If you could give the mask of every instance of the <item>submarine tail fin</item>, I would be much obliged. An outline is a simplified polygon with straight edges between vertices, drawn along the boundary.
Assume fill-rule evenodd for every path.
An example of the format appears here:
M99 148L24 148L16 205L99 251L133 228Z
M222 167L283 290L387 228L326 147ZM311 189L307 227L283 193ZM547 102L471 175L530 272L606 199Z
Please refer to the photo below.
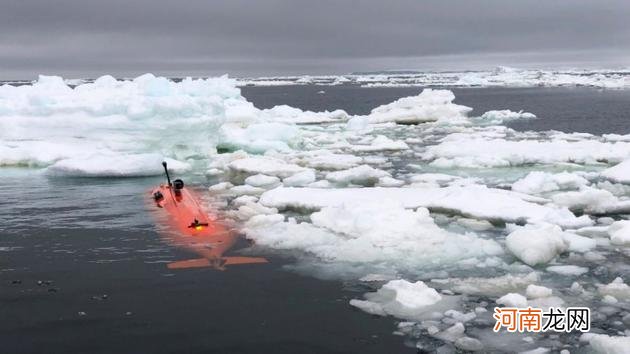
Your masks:
M268 263L267 259L260 257L242 257L239 256L235 257L222 257L220 263L212 262L206 258L191 259L187 260L172 262L167 265L167 269L183 269L194 268L213 267L220 270L223 270L225 266L231 265L254 264Z

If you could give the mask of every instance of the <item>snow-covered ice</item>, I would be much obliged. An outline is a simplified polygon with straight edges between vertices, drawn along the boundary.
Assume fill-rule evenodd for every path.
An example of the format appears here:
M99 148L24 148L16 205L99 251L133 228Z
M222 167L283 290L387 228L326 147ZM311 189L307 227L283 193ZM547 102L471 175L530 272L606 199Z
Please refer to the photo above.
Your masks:
M362 309L367 308L370 312L374 313L375 309L377 314L392 314L411 311L415 312L424 310L428 307L442 300L442 296L434 289L427 286L424 282L420 281L413 283L400 279L402 280L394 280L390 281L384 285L375 293L366 295L368 301L356 300L351 300L350 304Z
M591 139L572 141L558 137L548 141L532 140L509 140L502 138L484 138L478 137L473 134L453 134L444 138L440 144L429 146L423 156L424 160L429 160L435 167L450 168L458 167L473 168L504 167L512 167L530 164L549 164L566 163L589 164L595 165L602 162L615 163L620 162L630 157L630 142L620 142L612 143Z
M492 111L488 111L481 115L481 119L487 122L494 124L499 124L510 121L514 120L523 119L533 119L537 117L534 114L527 112L520 111L516 112L509 110L494 110Z
M539 171L531 172L525 177L515 182L512 186L512 190L523 193L536 195L560 190L575 189L588 184L589 182L583 177L573 173L565 172L555 174Z
M630 184L630 158L614 166L602 171L602 176L616 182Z
M506 239L506 245L512 254L525 263L531 266L549 262L560 253L565 251L569 248L563 237L563 232L557 225L544 225L540 226L519 228L508 235Z
M613 244L621 245L625 245L630 244L630 220L621 220L623 221L618 221L609 226L607 231Z
M298 173L305 171L306 169L298 165L287 163L282 160L270 157L246 157L248 158L238 159L229 163L228 168L235 173L254 174L262 174L284 178L286 178Z
M322 190L310 188L279 188L266 192L260 199L262 204L282 209L292 208L303 209L319 209L331 206L336 206L351 202L369 203L388 199L398 201L406 208L426 207L438 211L445 211L481 219L509 222L538 221L547 221L568 227L591 225L589 218L577 217L566 209L537 204L546 200L513 192L476 185L463 187L457 186L441 188L350 188ZM483 204L477 203L483 199Z
M393 122L409 124L414 123L433 122L441 120L445 121L465 119L468 112L472 111L472 108L452 103L455 97L451 91L447 90L439 90L425 89L422 93L417 96L402 98L389 104L377 107L367 116L367 120L371 123Z

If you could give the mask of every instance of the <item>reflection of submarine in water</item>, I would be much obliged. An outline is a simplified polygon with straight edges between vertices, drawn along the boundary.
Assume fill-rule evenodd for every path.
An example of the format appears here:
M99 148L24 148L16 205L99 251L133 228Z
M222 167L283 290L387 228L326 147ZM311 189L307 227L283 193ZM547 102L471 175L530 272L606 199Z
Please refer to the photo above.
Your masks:
M212 267L224 271L225 266L239 264L267 263L267 259L258 257L224 257L223 254L233 247L238 238L238 234L221 223L210 219L191 191L184 187L183 181L178 179L171 182L166 162L163 162L168 184L163 184L152 191L152 196L156 206L163 209L166 213L167 220L175 234L164 237L168 242L191 251L201 256L201 258L168 263L168 268L173 269L204 267Z

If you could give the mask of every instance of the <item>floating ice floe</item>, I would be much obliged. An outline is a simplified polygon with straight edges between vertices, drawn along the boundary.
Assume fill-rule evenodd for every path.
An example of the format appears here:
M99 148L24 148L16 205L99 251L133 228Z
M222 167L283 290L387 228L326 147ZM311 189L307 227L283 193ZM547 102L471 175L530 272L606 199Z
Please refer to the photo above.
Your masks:
M630 212L630 200L626 199L622 200L618 198L610 192L606 190L587 187L583 187L578 191L572 191L555 194L551 198L555 205L564 206L574 211L581 212L585 212L591 214L611 214L626 213Z
M299 154L299 159L302 164L312 168L327 170L339 170L348 169L357 166L363 162L363 158L355 155L347 154L336 154L326 150L317 151Z
M161 161L167 161L169 170L174 173L183 173L191 169L190 165L186 163L171 159L155 154L131 154L127 155L116 155L112 156L102 155L96 155L85 158L72 158L59 160L45 170L48 175L61 176L90 177L133 177L163 175L164 171L161 165Z
M184 160L198 156L207 156L216 142L213 135L226 118L223 113L229 103L247 105L232 80L225 77L202 80L186 79L178 83L148 74L129 81L118 81L110 76L104 76L91 83L87 83L71 88L59 77L42 76L33 84L16 87L8 85L0 86L0 165L25 165L48 166L65 159L71 160L61 165L67 173L74 169L80 175L101 175L75 169L72 162L90 161L92 156L103 156L118 157L117 163L128 166L139 162L134 157L140 154L161 153L167 157ZM155 169L144 163L149 169L143 172L136 168L129 170L132 175L154 174Z
M621 183L630 184L630 158L612 167L605 170L601 173L604 177L616 182Z
M354 145L350 148L357 152L369 152L386 151L405 150L410 148L404 141L396 141L388 138L382 135L379 135L371 141L369 145Z
M226 124L222 126L220 130L221 138L218 147L233 150L241 149L255 153L263 153L269 150L274 150L282 152L287 152L293 149L289 146L298 139L298 130L295 126L279 123L256 123L243 128L233 125Z
M515 292L525 290L528 286L537 282L540 280L539 273L533 272L525 274L507 274L502 276L486 278L477 277L461 278L432 279L431 283L439 284L443 288L450 289L455 292L472 295L498 296L507 292Z
M618 245L630 245L630 220L623 220L621 221L617 221L608 227L607 232L609 235L612 243Z
M260 112L261 119L264 121L279 122L289 124L311 124L334 123L343 122L349 118L348 114L342 110L329 111L321 112L303 111L299 109L285 105L280 105Z
M289 177L284 178L282 182L284 186L291 187L303 187L315 182L316 178L315 171L308 169L301 172L299 172Z
M237 159L229 163L227 167L232 171L236 173L249 174L262 174L284 178L289 177L297 173L305 171L305 168L294 164L287 163L282 160L270 157L262 156L255 157L249 157L241 159Z
M509 293L505 295L496 300L496 303L508 307L526 308L527 306L527 298L524 296L517 293Z
M423 156L424 160L432 160L431 165L444 168L464 167L470 168L504 167L519 166L529 164L551 164L565 162L584 164L599 164L603 162L615 163L620 162L630 157L630 143L624 142L611 143L594 140L571 141L559 139L547 141L529 140L486 139L477 137L473 134L454 134L445 138L442 142L436 145L429 146Z
M531 299L540 298L550 297L553 293L553 290L549 288L532 284L531 284L527 287L526 292L526 296Z
M379 315L392 315L404 318L416 318L426 313L434 305L442 300L442 296L434 289L427 286L424 282L420 281L413 283L400 279L402 280L392 280L385 284L376 293L369 293L365 295L367 300L360 300L354 299L350 301L351 305L359 308L369 313Z
M369 186L373 186L379 182L380 178L391 176L385 171L373 168L368 165L361 165L350 169L339 171L331 172L326 175L326 179L333 183L349 185L349 184Z
M272 188L277 186L280 184L280 180L278 177L261 174L258 174L247 177L244 182L249 185L255 187L268 188L266 187Z
M512 190L527 194L539 194L561 190L573 189L577 189L588 184L588 180L574 173L564 172L555 174L538 171L532 171L525 177L513 183Z
M565 251L569 248L563 237L563 232L557 225L545 225L540 227L528 227L520 228L510 233L506 239L506 246L515 256L525 263L531 266L549 262L560 253Z
M264 205L284 209L290 208L297 209L319 209L353 202L368 203L385 200L394 200L400 203L406 208L426 207L434 210L451 212L480 219L510 222L545 221L567 227L587 226L593 224L587 216L577 217L566 209L537 204L546 200L544 199L477 185L462 187L457 186L442 188L351 188L322 190L310 188L279 188L269 191L262 195L260 202Z
M567 276L579 276L588 272L588 268L572 265L559 265L557 266L550 266L546 268L547 271Z
M630 286L624 283L622 278L619 277L614 279L611 283L604 285L600 285L598 288L600 295L604 296L608 295L613 297L618 300L622 300L626 301L630 300Z
M491 110L493 111L488 111L481 115L480 119L484 122L495 124L499 124L510 121L524 119L535 119L537 116L531 113L522 111L516 112L509 110Z
M385 263L395 268L408 269L419 266L430 267L434 265L453 263L473 257L499 255L503 253L501 247L494 241L482 239L471 233L465 234L455 234L442 229L436 225L426 209L408 210L396 203L383 201L349 203L333 206L325 207L310 216L312 223L299 223L293 220L286 221L279 215L253 217L245 224L244 233L259 244L279 249L295 250L311 254L326 262L334 262L341 265L362 263L365 268Z
M447 90L439 90L425 89L422 93L416 96L402 98L392 103L375 108L366 118L371 123L395 122L404 124L443 121L459 121L466 120L468 114L472 108L452 103L455 97L451 91Z
M550 308L556 308L563 307L565 302L561 297L553 296L552 290L548 288L534 285L535 284L529 284L526 290L527 297L517 293L509 293L496 300L497 304L507 307L525 308L530 307L547 309Z

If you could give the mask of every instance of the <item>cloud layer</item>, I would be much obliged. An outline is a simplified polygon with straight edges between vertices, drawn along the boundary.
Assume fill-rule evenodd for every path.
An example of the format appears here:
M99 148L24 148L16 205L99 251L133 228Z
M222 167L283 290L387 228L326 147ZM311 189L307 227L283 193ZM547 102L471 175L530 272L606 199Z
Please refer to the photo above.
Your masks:
M0 11L0 78L31 78L40 73L55 73L70 76L94 76L104 73L113 73L120 76L133 75L149 71L169 75L205 75L227 73L234 75L264 75L310 73L316 74L385 69L473 69L501 64L531 66L630 66L630 2L623 0L582 0L560 1L538 0L398 0L393 2L370 0L268 0L264 1L230 0L205 1L127 0L94 1L80 0L5 0Z

